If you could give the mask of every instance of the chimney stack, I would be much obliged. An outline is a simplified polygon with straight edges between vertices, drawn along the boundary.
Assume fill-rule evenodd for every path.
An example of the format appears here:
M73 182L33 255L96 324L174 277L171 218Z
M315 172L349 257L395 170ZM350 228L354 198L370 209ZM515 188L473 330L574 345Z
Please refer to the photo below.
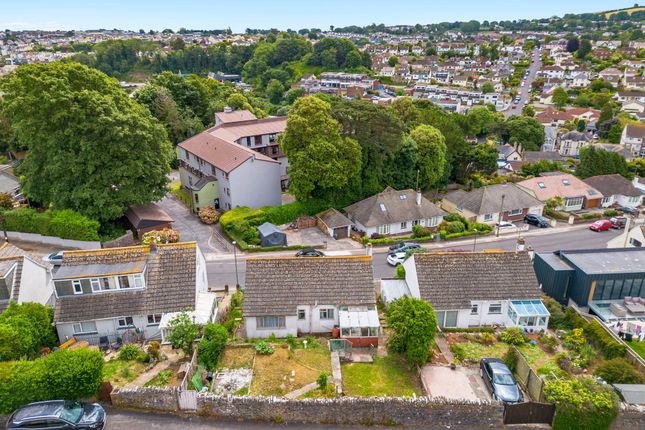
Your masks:
M224 107L224 111L225 113L229 113L233 112L233 108L229 107L230 106L226 106Z
M417 188L416 193L416 204L420 206L421 204L422 194L419 188L418 190Z

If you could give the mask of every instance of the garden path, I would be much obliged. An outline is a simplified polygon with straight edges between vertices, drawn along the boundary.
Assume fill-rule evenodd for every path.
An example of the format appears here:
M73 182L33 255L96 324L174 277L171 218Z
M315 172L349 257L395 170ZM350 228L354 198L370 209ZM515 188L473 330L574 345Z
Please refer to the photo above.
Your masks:
M126 385L125 388L143 387L145 383L149 381L158 375L162 371L168 368L173 363L169 360L165 360L157 363L153 368L148 371L141 374L131 382Z
M445 337L441 336L436 336L435 338L435 342L440 351L448 363L453 363L454 361L454 357L451 350Z
M308 384L298 389L288 393L283 396L286 398L293 399L314 390L314 389L318 388L318 386L317 382L313 382L313 383Z

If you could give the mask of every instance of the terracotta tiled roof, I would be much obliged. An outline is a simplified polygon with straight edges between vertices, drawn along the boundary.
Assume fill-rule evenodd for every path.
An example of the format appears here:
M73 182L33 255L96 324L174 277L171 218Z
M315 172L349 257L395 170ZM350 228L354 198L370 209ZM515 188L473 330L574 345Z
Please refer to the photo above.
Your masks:
M601 193L581 180L570 174L558 174L556 175L542 176L529 179L518 183L518 186L531 190L535 195L537 199L543 202L550 198L555 197L571 198L576 197L585 197L589 199L597 199L601 197Z

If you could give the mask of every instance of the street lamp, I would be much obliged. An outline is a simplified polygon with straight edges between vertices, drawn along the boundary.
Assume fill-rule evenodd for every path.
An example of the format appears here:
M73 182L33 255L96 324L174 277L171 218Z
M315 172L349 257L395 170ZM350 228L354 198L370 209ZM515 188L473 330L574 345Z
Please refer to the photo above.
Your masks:
M236 284L236 289L239 289L240 286L239 281L238 269L237 265L236 250L236 241L232 241L232 245L234 246L234 256L235 266Z
M501 225L502 218L503 212L503 208L505 196L505 194L502 194L501 198L501 202L500 209L498 216L498 221L497 228L496 237L499 237Z
M474 229L474 233L475 233L474 237L473 252L477 251L476 250L476 241L478 232L477 229Z

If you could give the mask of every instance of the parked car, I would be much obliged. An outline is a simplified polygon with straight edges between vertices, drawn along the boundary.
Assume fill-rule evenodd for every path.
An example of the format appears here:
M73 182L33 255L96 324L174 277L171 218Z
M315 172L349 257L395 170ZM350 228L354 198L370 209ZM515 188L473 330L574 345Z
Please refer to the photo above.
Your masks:
M549 221L545 218L539 215L533 214L527 214L524 218L524 222L527 224L534 225L541 228L546 228L550 226Z
M499 228L501 230L509 229L513 229L516 228L516 225L511 222L506 221L502 221L500 222L495 224L495 226Z
M389 253L405 252L412 249L418 249L422 247L418 244L414 242L399 242L389 247Z
M495 358L482 358L480 361L480 375L483 379L485 384L490 391L494 399L500 400L505 403L519 403L523 401L523 396L510 370L502 360Z
M610 220L606 219L603 219L595 221L589 227L590 230L599 232L608 230L612 228L612 223Z
M399 251L401 252L390 253L388 254L387 259L387 263L391 265L392 266L397 266L401 264L405 261L407 252L405 251Z
M306 248L299 251L294 255L297 257L324 257L325 255L324 253L313 248Z
M7 422L6 429L64 429L68 430L77 429L87 429L100 430L105 428L106 416L104 409L98 403L83 403L76 401L54 400L28 404L15 411L9 418Z
M617 229L621 229L625 228L627 220L627 218L625 217L613 217L609 219L612 224L612 228Z
M628 214L633 215L638 215L639 212L637 208L627 207L619 207L615 209L615 210L619 212Z
M64 251L59 251L47 255L43 257L43 260L53 265L60 265L62 264L63 256Z

